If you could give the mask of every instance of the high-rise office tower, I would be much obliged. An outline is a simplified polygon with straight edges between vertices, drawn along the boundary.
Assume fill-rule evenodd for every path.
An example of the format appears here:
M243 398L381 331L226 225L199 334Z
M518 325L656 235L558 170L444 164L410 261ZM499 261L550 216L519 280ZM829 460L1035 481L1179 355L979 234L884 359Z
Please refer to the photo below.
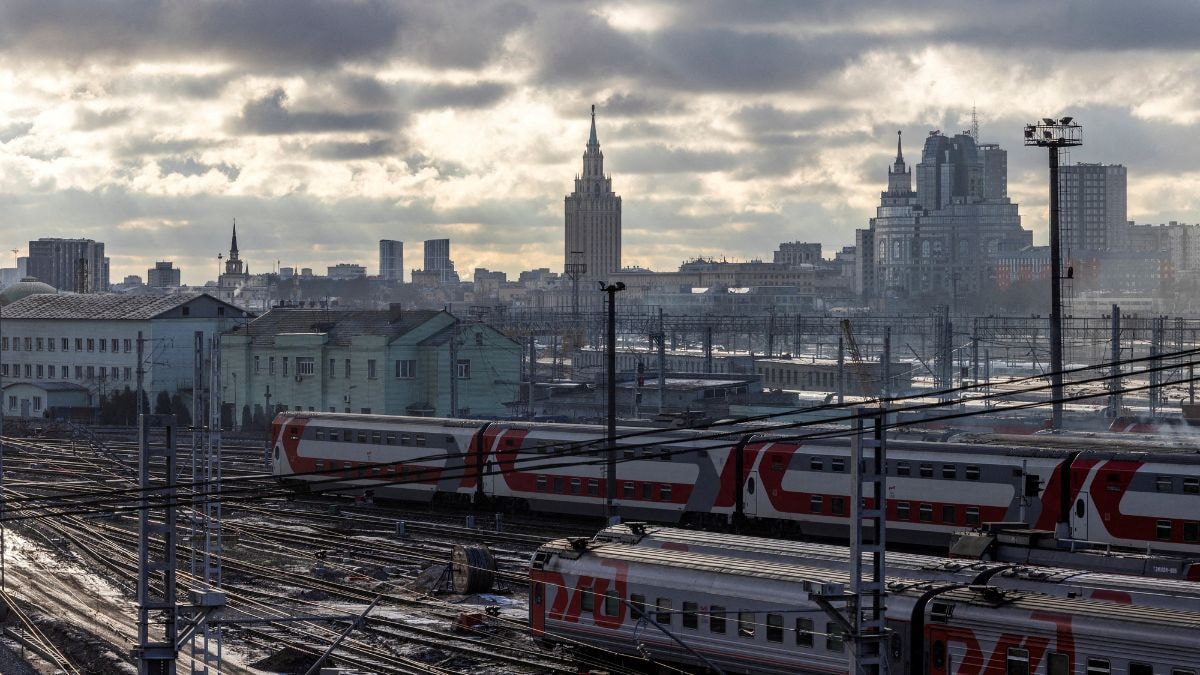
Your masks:
M404 268L403 259L403 241L383 239L379 241L379 274L381 279L391 281L402 281Z
M459 283L459 277L455 269L454 264L450 257L450 239L444 239L424 240L424 272L438 272L438 282L443 283Z
M1120 239L1127 220L1127 184L1126 167L1118 164L1107 165L1082 163L1060 167L1058 176L1060 220L1060 232L1066 257L1074 259L1118 249L1122 246Z
M109 285L109 260L104 255L104 244L90 239L43 238L29 242L28 274L33 277L62 291L94 293L107 292Z

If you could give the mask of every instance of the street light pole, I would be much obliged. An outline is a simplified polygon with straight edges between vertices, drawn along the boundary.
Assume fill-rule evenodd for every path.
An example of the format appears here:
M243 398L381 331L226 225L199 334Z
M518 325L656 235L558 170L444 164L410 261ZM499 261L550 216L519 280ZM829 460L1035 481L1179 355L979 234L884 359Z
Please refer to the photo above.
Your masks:
M611 523L618 517L615 501L616 497L616 347L616 326L615 293L625 290L625 285L622 281L607 285L603 282L598 282L601 291L608 294L607 336L607 430L606 475L606 514Z

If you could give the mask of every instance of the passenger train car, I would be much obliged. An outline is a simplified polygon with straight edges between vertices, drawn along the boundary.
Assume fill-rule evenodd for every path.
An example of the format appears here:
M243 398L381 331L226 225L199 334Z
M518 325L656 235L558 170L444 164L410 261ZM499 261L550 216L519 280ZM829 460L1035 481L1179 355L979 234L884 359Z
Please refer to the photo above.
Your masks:
M999 589L1093 599L1131 605L1200 611L1200 581L1193 581L1095 572L1077 569L952 558L903 552L886 552L886 577L929 582L958 583L970 585L991 585ZM849 547L830 544L785 540L674 528L642 523L630 522L607 527L593 536L593 541L759 560L791 563L849 573L851 560ZM1200 564L1196 564L1193 576L1200 579Z
M847 673L848 644L839 623L820 608L813 594L836 595L849 582L845 573L789 561L750 559L575 539L556 540L543 546L531 560L529 616L532 635L547 645L565 645L589 652L589 659L606 659L637 668L661 663L690 670L716 666L728 673ZM1018 674L1023 675L1196 675L1200 670L1200 612L1134 606L965 584L895 580L888 584L885 613L888 632L881 643L888 662L882 672L928 675Z
M1155 448L1130 445L1113 450L1057 437L974 437L952 442L888 441L888 516L890 541L936 546L947 544L952 533L988 522L1014 522L1077 539L1147 550L1200 553L1200 455L1186 447ZM458 420L286 411L273 420L273 471L279 478L319 490L370 492L378 497L411 500L498 500L537 511L587 515L602 514L606 496L605 429L599 426ZM849 517L850 443L846 438L805 439L758 431L621 428L618 432L616 503L622 518L721 527L732 525L780 533L845 536Z

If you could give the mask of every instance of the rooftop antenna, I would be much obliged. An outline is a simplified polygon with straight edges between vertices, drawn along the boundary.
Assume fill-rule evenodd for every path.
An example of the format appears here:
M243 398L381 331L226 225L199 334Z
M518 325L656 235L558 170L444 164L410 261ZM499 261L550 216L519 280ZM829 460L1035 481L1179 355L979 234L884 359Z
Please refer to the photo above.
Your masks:
M979 128L976 107L973 102L971 117L971 135L977 144L979 140Z

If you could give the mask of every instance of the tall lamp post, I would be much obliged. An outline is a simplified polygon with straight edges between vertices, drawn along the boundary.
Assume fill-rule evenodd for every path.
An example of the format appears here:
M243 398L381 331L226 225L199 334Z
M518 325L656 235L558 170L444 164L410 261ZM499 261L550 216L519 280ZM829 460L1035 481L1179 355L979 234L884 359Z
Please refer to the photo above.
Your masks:
M1052 394L1052 428L1060 429L1062 425L1063 399L1063 356L1061 282L1063 278L1062 269L1058 173L1060 148L1082 145L1082 128L1069 115L1060 119L1044 118L1039 122L1026 125L1024 129L1024 145L1048 148L1049 157L1049 225L1051 268L1050 355Z
M606 514L611 523L618 515L615 503L616 495L616 343L616 327L615 294L625 289L625 285L622 281L607 285L599 281L600 290L608 294L607 303L607 428L606 477Z

